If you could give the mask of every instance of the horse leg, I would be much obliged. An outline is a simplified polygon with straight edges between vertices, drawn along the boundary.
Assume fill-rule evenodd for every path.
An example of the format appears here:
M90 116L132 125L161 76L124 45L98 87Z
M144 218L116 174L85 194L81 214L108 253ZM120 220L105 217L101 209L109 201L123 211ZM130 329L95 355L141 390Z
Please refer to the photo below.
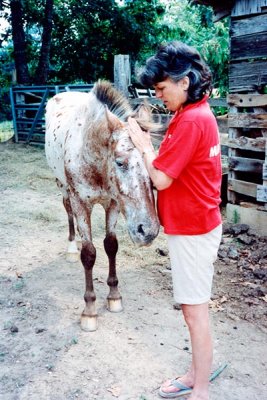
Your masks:
M82 240L81 257L81 261L83 265L85 274L85 294L84 292L85 307L81 316L81 328L86 331L95 331L97 328L97 316L95 304L96 298L93 283L93 267L95 263L96 255L96 250L92 242L91 227L91 217L92 207L84 202L72 194L70 198L72 208L76 217L78 229Z
M74 218L73 213L68 195L67 197L63 197L63 203L67 213L68 217L69 230L68 245L66 257L67 261L72 262L77 262L79 259L79 253L76 242L75 237Z
M109 311L114 312L119 312L123 310L122 302L122 298L119 292L118 287L118 279L116 273L116 256L118 249L118 243L115 232L115 227L117 222L117 218L119 213L116 202L112 202L106 210L106 236L104 240L104 247L109 260L109 273L107 283L110 289L107 299L107 307Z
M68 245L67 249L66 258L68 262L77 262L79 259L79 253L76 242L75 237L74 217L70 201L69 196L67 191L60 181L57 179L56 181L59 188L63 195L63 204L67 214L68 218L69 233L68 240Z
M96 250L92 242L88 241L82 241L81 258L85 273L85 285L86 285L84 297L85 303L85 307L82 313L81 318L81 328L86 331L95 331L97 328L97 315L95 305L96 296L94 291L93 280L93 267L95 262L96 256Z

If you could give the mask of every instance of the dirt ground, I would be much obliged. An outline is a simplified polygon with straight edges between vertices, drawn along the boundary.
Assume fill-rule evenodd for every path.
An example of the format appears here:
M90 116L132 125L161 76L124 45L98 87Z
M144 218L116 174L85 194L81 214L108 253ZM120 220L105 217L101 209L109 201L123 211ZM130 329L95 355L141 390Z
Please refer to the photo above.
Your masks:
M103 250L104 227L103 210L97 206L93 215L94 241L97 251L97 259L94 271L94 278L99 318L98 331L91 333L82 332L79 325L79 318L83 308L84 274L81 263L68 263L65 259L67 231L67 221L59 193L46 163L43 149L10 143L0 145L0 191L1 195L0 224L0 400L113 400L158 400L157 388L164 379L182 374L190 362L191 351L187 332L180 311L173 303L168 252L164 236L161 232L151 247L137 249L130 241L122 218L118 223L119 250L117 263L120 290L123 298L124 308L123 313L113 314L106 310L105 301L108 291L106 283L107 273L107 258ZM211 385L211 400L263 400L267 398L266 317L266 240L250 231L226 229L216 267L213 298L210 305L215 349L214 368L223 363L228 363L228 367Z

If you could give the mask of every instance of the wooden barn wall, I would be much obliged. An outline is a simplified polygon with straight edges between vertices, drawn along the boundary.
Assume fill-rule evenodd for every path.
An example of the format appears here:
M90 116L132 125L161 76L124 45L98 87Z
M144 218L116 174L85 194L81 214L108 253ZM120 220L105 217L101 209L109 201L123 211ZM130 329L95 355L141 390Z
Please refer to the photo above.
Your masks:
M261 14L259 13L263 12L265 7L267 8L267 0L236 0L231 13L232 17L238 17L244 15Z
M267 96L266 92L267 84L267 0L237 0L231 12L230 43L229 93L228 100L229 109L228 118L228 132L229 136L228 145L229 166L228 183L228 199L230 203L243 205L248 202L255 205L258 210L267 210L267 178L266 174L267 160L266 148L267 126Z
M256 59L253 63L244 61L239 63L231 64L230 67L230 71L229 82L230 90L232 93L236 92L241 93L245 93L250 92L256 90L262 86L262 82L267 82L267 66L266 61L260 61L262 60L256 61Z
M232 15L230 32L231 40L230 64L229 73L229 89L230 93L238 93L255 92L262 93L264 87L267 83L267 15L265 12L259 15L247 15L240 17L233 17Z

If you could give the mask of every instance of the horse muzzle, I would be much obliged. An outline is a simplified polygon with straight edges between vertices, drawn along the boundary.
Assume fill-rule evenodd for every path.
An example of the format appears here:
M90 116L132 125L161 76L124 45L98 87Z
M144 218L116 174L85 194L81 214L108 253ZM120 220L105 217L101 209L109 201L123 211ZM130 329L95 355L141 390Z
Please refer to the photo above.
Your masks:
M152 222L146 221L148 222L138 224L135 226L128 226L129 235L134 243L140 246L145 246L150 245L157 236L159 232L159 224L158 220Z

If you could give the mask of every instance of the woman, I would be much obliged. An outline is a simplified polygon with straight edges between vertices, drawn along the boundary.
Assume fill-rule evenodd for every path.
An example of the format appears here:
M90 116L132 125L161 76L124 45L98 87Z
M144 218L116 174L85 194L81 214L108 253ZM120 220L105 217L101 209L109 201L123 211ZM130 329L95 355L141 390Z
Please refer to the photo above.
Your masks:
M222 231L220 210L221 162L218 126L207 102L211 89L211 74L208 67L195 49L180 42L172 42L161 46L156 54L147 60L146 65L140 77L143 87L154 87L157 98L162 100L167 109L175 113L170 123L157 155L154 150L149 134L142 131L134 119L129 118L130 134L132 141L142 155L153 184L158 191L157 202L158 212L161 224L167 237L172 270L173 288L175 301L181 304L183 315L189 330L192 349L192 362L190 368L183 376L163 383L159 391L161 397L172 398L191 392L190 400L209 400L208 390L213 352L211 332L209 323L208 304L210 299L213 274L213 263L216 259Z

